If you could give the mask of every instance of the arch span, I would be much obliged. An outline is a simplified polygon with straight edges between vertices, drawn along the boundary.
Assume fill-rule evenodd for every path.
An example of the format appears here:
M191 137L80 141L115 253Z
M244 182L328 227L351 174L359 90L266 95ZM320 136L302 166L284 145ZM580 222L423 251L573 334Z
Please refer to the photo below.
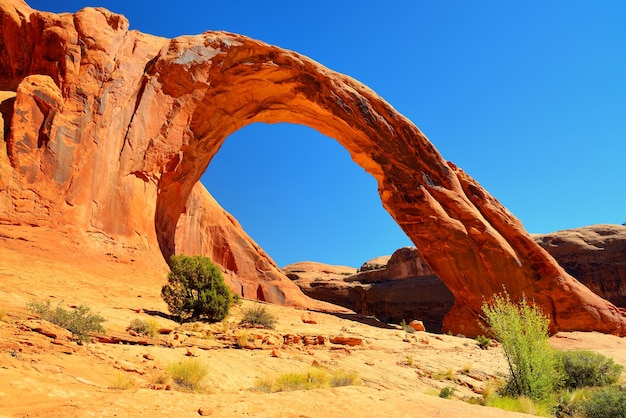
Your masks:
M146 72L136 112L153 117L132 121L129 140L137 145L149 137L154 146L146 148L143 171L159 173L155 226L159 244L166 259L174 250L175 227L190 192L228 135L246 125L254 122L303 124L335 139L347 149L355 161L376 179L383 205L419 249L424 258L455 295L456 302L443 327L472 335L478 330L466 317L477 318L483 298L502 290L503 283L513 298L529 294L552 316L555 330L593 329L621 333L624 319L620 311L582 286L565 272L549 255L533 242L519 221L464 172L444 159L418 128L370 89L351 78L334 72L303 56L238 35L208 31L203 35L173 39L152 62Z

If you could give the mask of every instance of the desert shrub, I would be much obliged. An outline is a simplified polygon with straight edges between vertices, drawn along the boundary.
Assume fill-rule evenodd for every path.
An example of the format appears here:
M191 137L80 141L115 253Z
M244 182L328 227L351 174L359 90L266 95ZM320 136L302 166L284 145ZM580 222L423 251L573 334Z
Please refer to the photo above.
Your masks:
M483 335L480 335L476 337L476 341L478 345L481 349L486 349L490 347L491 343L491 339Z
M7 309L5 308L0 308L0 321L2 321L7 313Z
M562 370L563 382L564 387L570 389L593 386L604 386L616 383L620 377L624 367L615 363L613 359L605 356L599 353L585 350L571 350L557 352L558 359Z
M403 318L400 324L401 328L406 332L412 334L416 332L412 327L408 325L404 319Z
M485 321L494 338L501 343L509 368L510 374L502 394L517 396L527 396L534 400L539 400L552 394L560 379L558 371L558 360L553 349L549 346L548 328L550 321L537 306L532 305L524 298L518 303L513 303L505 290L503 294L497 294L493 296L491 303L484 302L482 306Z
M168 283L162 289L161 294L171 313L178 316L183 320L189 319L194 320L205 318L210 321L220 321L226 317L233 300L231 292L225 283L220 268L207 257L197 256L174 255L170 259L170 271L168 275Z
M331 374L330 381L330 386L333 387L349 386L361 384L361 380L357 373L343 370L344 369L340 369L335 371Z
M245 309L243 312L243 317L242 324L254 326L259 325L269 329L273 329L278 319L268 311L266 307L261 305L258 305L253 307Z
M200 391L204 386L204 380L208 373L208 367L200 361L196 359L192 359L174 363L173 363L168 366L168 372L174 382L185 389L192 391Z
M134 386L134 381L122 372L118 372L111 382L110 389L128 390Z
M105 331L102 324L106 320L98 314L92 314L89 307L81 305L70 311L63 308L59 304L52 310L51 303L48 299L46 302L32 302L28 304L28 309L33 312L40 315L42 319L66 329L71 332L76 339L81 342L85 342L89 341L89 334L96 332L102 333Z
M573 404L573 413L586 418L621 418L626 417L626 392L623 387L615 386L608 386L586 392L584 396Z
M542 401L537 402L526 396L522 396L516 397L492 395L493 396L486 397L484 403L485 406L493 407L505 410L527 414L543 416L552 416L551 411L551 405Z
M441 389L438 395L440 397L446 399L450 398L453 395L456 390L455 388L448 386L446 386Z
M247 347L250 342L250 336L248 332L241 332L237 335L237 339L236 342L238 347L243 349Z
M356 373L340 370L330 373L318 368L313 368L304 373L286 373L281 375L274 379L264 378L266 379L259 379L255 382L254 389L266 392L276 392L300 390L307 390L328 387L335 387L353 385L358 385L362 382Z
M126 329L128 331L132 331L138 334L153 337L158 333L158 325L155 320L148 321L136 318L131 321L129 325Z

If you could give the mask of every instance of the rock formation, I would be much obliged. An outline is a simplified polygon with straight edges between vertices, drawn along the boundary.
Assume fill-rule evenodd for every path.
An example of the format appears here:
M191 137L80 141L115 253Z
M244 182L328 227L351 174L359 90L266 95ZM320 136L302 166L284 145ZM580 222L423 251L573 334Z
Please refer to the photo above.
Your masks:
M549 252L569 274L577 279L595 293L608 300L619 307L626 307L626 243L626 226L620 225L595 225L585 227L560 231L544 235L538 235L534 236L536 242Z
M334 138L348 150L355 162L377 179L383 205L418 248L425 261L455 295L455 305L444 321L444 328L470 335L480 332L476 320L482 300L505 287L514 298L527 293L553 317L553 330L592 330L625 334L623 313L572 278L526 232L519 221L477 183L453 164L446 162L417 127L367 87L349 77L330 70L304 56L239 35L221 32L206 32L197 36L182 36L171 40L129 31L126 18L100 8L86 8L74 14L53 14L34 11L21 0L0 2L0 80L3 139L6 153L0 153L0 222L58 226L86 234L86 242L112 242L118 248L129 246L155 251L157 246L165 258L177 251L177 225L195 185L224 140L237 129L254 122L288 122L306 125Z
M443 319L453 306L454 296L441 280L429 269L415 248L406 247L398 250L390 257L379 257L364 263L357 273L351 273L349 267L335 266L309 262L295 263L284 267L283 271L310 297L343 306L363 315L374 316L383 322L392 323L409 322L414 319L421 320L429 332L441 332Z

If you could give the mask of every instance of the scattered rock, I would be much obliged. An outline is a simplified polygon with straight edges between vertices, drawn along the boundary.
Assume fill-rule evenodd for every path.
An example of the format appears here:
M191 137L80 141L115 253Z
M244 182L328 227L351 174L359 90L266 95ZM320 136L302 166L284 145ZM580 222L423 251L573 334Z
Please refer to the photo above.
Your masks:
M41 334L53 339L58 340L71 340L72 336L71 332L63 328L51 323L47 321L35 319L31 319L22 322L21 324L25 327L33 331Z
M361 338L353 337L335 336L337 337L332 337L328 340L333 344L342 345L355 346L362 345L363 342Z
M213 414L213 410L207 407L200 407L198 410L198 414L201 416L209 416Z
M310 313L306 313L302 315L301 319L303 323L310 324L317 324L317 322L312 316Z
M280 352L275 348L273 350L272 348L271 354L270 352L271 357L280 358L281 356Z

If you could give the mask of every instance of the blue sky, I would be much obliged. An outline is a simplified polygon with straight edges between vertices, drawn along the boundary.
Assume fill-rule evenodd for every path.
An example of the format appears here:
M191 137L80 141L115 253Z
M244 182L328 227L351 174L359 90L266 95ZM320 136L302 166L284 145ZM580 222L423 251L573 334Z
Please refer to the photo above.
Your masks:
M366 1L267 2L133 1L93 0L55 1L29 1L32 8L57 12L74 11L86 6L102 6L129 17L132 29L167 37L217 30L236 32L307 55L330 68L349 75L371 87L420 128L446 158L465 170L521 220L530 233L543 233L593 224L626 222L626 2L620 0L588 1L433 1L411 0L390 2ZM381 206L375 181L351 160L347 152L333 140L305 127L281 124L248 126L229 137L206 171L203 182L219 202L238 219L248 233L281 265L303 260L357 266L376 256L388 254L410 242Z

